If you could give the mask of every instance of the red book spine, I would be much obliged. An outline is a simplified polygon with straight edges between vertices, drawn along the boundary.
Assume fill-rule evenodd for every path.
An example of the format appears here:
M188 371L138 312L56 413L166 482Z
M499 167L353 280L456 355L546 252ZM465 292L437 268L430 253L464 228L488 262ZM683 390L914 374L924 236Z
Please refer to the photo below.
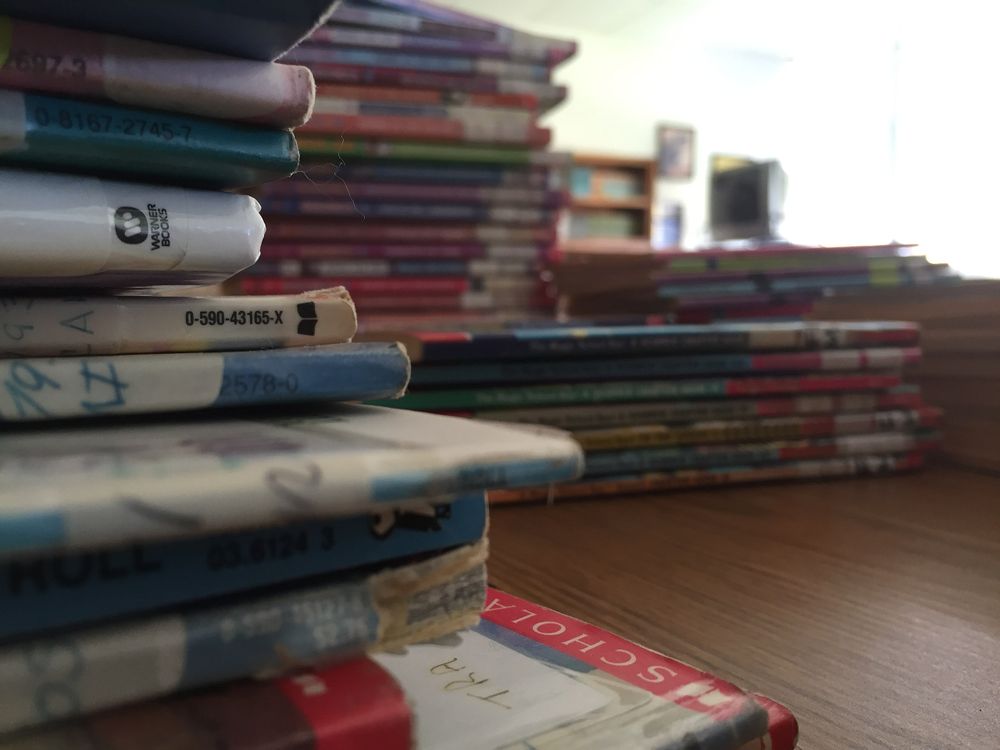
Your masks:
M361 84L453 90L477 93L498 93L497 77L480 75L455 75L386 68L381 68L333 63L311 63L309 66L318 82L333 83Z
M303 134L408 139L412 138L446 142L468 142L546 146L550 140L550 131L544 128L532 127L510 129L499 125L493 128L480 128L472 132L461 119L415 116L351 115L318 113L296 131Z

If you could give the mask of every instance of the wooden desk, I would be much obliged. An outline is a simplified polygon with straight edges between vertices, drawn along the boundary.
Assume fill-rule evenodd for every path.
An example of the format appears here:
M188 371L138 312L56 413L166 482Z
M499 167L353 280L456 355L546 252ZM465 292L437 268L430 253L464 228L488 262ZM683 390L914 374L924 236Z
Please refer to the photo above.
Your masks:
M786 703L800 720L802 750L890 748L902 750L1000 747L1000 478L934 466L924 472L901 477L690 491L662 497L496 508L492 512L490 581L506 590L589 621Z

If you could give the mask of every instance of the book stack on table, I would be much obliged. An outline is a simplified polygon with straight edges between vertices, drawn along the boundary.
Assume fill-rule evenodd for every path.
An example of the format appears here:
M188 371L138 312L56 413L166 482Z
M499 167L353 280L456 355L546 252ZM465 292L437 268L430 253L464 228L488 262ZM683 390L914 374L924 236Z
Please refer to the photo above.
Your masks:
M652 252L643 243L622 244L618 241L568 241L549 268L560 298L560 309L566 316L596 320L645 315L662 322L699 323L728 320L799 320L808 315L819 298L870 289L874 291L948 283L958 278L946 264L932 263L910 246L892 245L836 247L809 247L789 244L740 249L710 249L688 252Z
M920 360L919 331L915 324L899 322L822 323L762 323L529 329L490 333L433 332L395 336L404 342L414 364L409 393L393 403L397 407L462 415L486 420L546 425L570 430L587 453L583 481L538 488L491 492L493 502L606 496L708 485L894 472L920 467L927 450L937 445L941 413L923 402L918 389L903 382L901 369Z
M554 241L558 213L565 200L557 174L568 158L547 150L551 132L537 124L539 117L566 97L565 89L550 82L554 68L574 54L576 43L534 35L427 3L404 0L346 0L335 9L329 21L283 59L310 67L319 85L314 116L298 130L304 173L266 186L258 193L270 230L262 249L262 261L240 279L245 293L289 293L342 283L367 311L361 327L369 329L410 321L491 319L503 316L530 317L553 312L554 297L539 273Z

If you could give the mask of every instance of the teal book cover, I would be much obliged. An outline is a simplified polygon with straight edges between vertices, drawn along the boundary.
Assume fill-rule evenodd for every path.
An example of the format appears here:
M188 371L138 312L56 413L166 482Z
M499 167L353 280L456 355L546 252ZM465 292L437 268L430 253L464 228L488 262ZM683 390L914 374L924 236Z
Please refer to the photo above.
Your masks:
M298 167L298 148L291 131L235 124L156 110L149 110L9 91L0 91L0 164L93 174L147 182L165 182L219 189L246 187L290 175Z

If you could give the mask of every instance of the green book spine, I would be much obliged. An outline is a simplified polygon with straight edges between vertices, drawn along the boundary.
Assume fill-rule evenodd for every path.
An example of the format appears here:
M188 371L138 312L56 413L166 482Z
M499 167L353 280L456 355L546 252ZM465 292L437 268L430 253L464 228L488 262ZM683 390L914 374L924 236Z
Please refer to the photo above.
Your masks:
M248 186L287 176L298 167L298 149L291 131L247 126L172 113L0 90L0 163L121 177L147 182L169 182L213 188L232 188Z
M547 165L557 166L564 155L518 148L482 146L463 144L447 144L391 141L344 140L338 137L308 135L300 137L299 144L304 159L313 158L327 159L337 156L399 160L413 160L462 163L483 163L513 165Z

